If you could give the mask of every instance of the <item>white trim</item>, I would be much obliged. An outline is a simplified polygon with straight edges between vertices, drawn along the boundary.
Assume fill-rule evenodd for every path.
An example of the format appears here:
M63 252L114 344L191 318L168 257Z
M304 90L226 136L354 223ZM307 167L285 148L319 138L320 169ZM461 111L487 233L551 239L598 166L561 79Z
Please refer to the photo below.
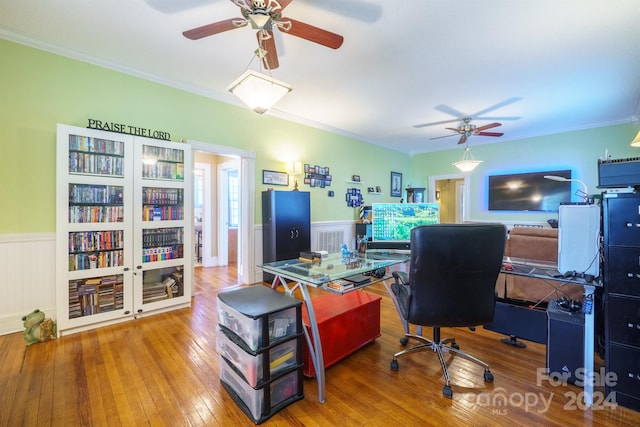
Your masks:
M229 221L228 214L229 210L228 201L228 176L226 172L229 170L237 170L239 173L239 179L241 173L240 162L237 160L230 161L218 164L217 168L218 182L218 258L218 265L228 265L229 261L228 256L228 235ZM241 239L238 239L238 244L241 250L242 244Z
M238 230L238 241L242 242L238 263L238 278L242 283L247 284L254 283L256 278L254 245L255 233L251 232L254 226L254 215L255 209L254 205L255 183L255 163L256 153L232 147L227 147L199 141L187 140L186 142L190 144L193 152L201 152L229 156L240 156L240 222Z
M212 229L211 218L212 211L211 188L211 165L207 163L194 162L194 169L199 169L203 170L204 176L203 180L204 182L203 194L204 192L203 208L204 214L202 220L202 231L201 265L207 267L216 265L216 258L211 256L211 233Z
M470 215L470 202L469 204L470 196L469 173L460 173L458 174L434 175L428 177L429 186L428 190L430 203L437 203L436 198L436 181L450 179L464 179L463 198L463 203L462 222L467 221Z
M0 244L13 243L17 243L47 241L56 241L56 232L50 232L48 233L24 233L4 234L0 234Z

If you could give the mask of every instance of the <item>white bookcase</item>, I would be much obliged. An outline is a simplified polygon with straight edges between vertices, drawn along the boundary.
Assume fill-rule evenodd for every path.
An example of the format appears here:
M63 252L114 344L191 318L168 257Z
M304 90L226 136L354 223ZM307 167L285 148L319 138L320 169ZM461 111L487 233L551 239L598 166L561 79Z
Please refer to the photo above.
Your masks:
M150 313L165 311L190 305L193 275L192 155L190 145L64 125L57 125L57 206L56 271L58 332L62 335L126 320Z

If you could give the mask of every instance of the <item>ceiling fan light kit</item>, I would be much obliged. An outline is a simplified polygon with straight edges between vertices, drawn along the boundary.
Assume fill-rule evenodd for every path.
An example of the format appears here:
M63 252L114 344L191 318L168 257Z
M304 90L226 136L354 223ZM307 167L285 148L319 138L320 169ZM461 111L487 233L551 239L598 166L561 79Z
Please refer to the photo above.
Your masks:
M473 156L470 151L469 146L465 147L463 156L461 160L452 164L453 166L457 167L460 171L465 172L470 172L478 166L483 161L479 160L475 160Z
M275 105L281 98L292 90L291 86L270 76L251 70L247 70L227 88L228 90L240 99L244 103L255 112L259 114L263 114Z

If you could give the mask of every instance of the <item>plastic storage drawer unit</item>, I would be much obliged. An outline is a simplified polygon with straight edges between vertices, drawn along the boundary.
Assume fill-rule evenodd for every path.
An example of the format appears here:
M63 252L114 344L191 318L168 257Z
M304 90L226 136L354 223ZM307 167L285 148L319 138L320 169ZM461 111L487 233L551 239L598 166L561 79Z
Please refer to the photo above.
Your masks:
M298 355L300 340L292 339L277 345L258 353L253 353L243 349L241 345L233 341L233 337L228 336L225 332L219 330L217 336L217 351L240 372L248 384L252 387L257 387L263 382L268 381L279 373L298 365Z
M233 369L224 358L220 357L220 377L223 386L241 409L257 423L262 422L284 407L303 398L302 389L302 373L300 369L291 372L282 376L278 377L266 384L261 388L255 389L249 386Z
M285 339L300 332L296 324L296 306L271 313L265 316L259 310L269 310L269 299L274 295L268 295L261 291L253 291L246 294L256 294L256 299L248 302L246 297L238 298L237 292L220 293L218 297L217 306L219 325L226 328L244 341L250 349L255 351L268 346L275 342ZM282 295L277 292L261 285L241 289L248 290L264 288L269 294ZM263 324L266 320L268 329ZM263 297L267 300L259 300Z
M220 380L223 387L243 412L257 424L261 423L288 405L303 398L302 364L302 302L294 298L262 285L255 285L247 287L241 287L218 293L217 303L219 322L217 337L217 349L220 355Z

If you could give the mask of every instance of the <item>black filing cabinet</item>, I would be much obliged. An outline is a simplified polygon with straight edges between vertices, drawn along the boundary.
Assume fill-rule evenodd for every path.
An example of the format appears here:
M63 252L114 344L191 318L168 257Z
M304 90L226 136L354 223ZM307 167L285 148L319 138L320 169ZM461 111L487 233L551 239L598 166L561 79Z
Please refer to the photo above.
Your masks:
M632 193L605 193L603 194L604 224L604 274L606 369L607 373L615 373L618 380L606 385L606 395L614 391L618 405L640 410L640 194Z
M301 251L309 251L311 246L310 192L294 191L278 191L273 190L262 192L263 254L264 263L298 258ZM274 279L270 273L263 273L263 280L268 283Z

